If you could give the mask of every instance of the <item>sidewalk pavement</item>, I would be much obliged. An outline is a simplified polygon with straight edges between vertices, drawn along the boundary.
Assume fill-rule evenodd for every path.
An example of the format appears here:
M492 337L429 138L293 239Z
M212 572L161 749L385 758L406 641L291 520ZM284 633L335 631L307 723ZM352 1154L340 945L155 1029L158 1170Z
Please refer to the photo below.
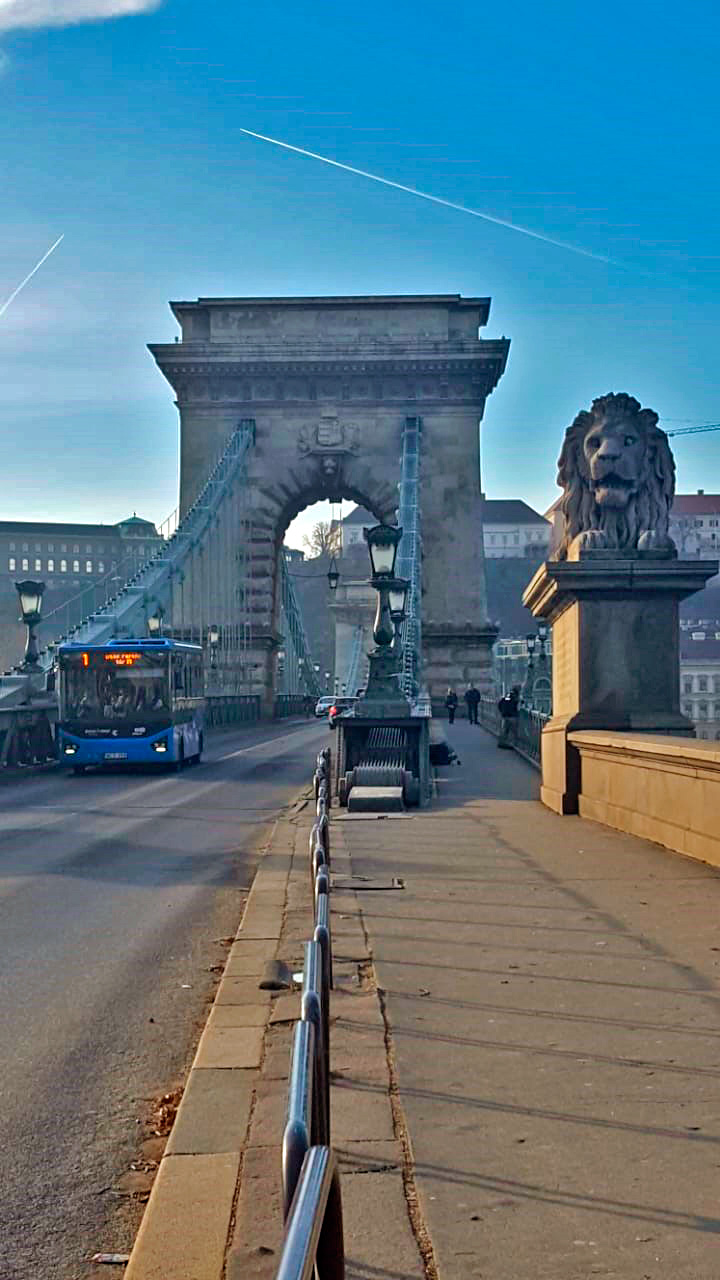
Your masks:
M593 1276L640 1280L716 1280L720 1275L718 1189L720 1161L720 933L720 873L706 865L579 818L560 818L538 804L539 775L514 753L500 752L484 730L460 722L447 732L463 767L443 770L433 809L399 817L335 816L335 843L348 851L353 876L370 877L357 896L387 1028L396 1132L404 1132L409 1161L404 1178L414 1232L424 1246L426 1274L449 1280L581 1280ZM387 1264L366 1273L380 1280L415 1274L393 1264L392 1240L385 1241ZM351 1074L341 1085L381 1097L382 1086ZM403 889L371 889L370 883L400 876Z
M538 803L539 775L515 753L502 752L483 730L460 721L448 733L463 766L442 769L433 808L394 815L332 813L332 923L336 985L331 1002L332 1140L341 1160L348 1280L583 1280L597 1276L636 1280L717 1280L717 1188L720 1163L719 872L651 844L576 818L559 818ZM127 1274L129 1280L274 1280L282 1235L279 1171L291 1038L300 996L257 990L265 962L274 955L299 970L312 912L307 850L313 811L311 804L281 819L258 873Z

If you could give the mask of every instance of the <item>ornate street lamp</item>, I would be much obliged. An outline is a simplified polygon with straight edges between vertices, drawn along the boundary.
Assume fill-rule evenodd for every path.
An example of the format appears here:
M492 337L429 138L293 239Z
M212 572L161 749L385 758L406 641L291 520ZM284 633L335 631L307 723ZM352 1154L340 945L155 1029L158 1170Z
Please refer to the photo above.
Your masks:
M337 588L340 576L336 561L334 554L331 559L330 566L327 575L329 589L334 592Z
M362 530L364 537L367 542L372 566L373 577L393 578L394 574L398 548L402 535L402 529L396 526L381 525Z
M530 633L526 635L526 644L528 657L528 661L522 695L522 702L527 706L532 706L532 696L534 673L534 655L537 639L536 633Z
M356 714L384 718L410 715L409 704L399 689L397 680L399 653L395 651L395 622L403 617L408 584L403 580L394 578L397 554L403 531L397 526L379 525L362 531L369 549L372 571L371 585L379 593L373 632L376 648L369 654L370 672L365 695L356 708Z
M395 579L389 589L389 602L391 617L394 623L401 623L405 620L406 614L407 597L409 592L410 584L409 580L401 579Z
M217 624L210 624L208 630L208 642L210 649L211 668L215 669L217 660L217 649L219 641L219 629Z
M35 634L35 628L41 620L42 599L45 588L45 583L31 580L25 580L14 583L18 593L21 611L21 621L27 626L27 636L25 653L22 668L27 671L39 671L37 640Z
M389 598L390 615L395 631L393 648L396 654L400 655L401 637L401 627L406 615L406 605L410 584L409 580L394 578L387 594Z
M403 530L397 526L379 525L362 531L368 546L372 569L371 585L378 591L378 601L373 633L376 644L381 649L388 647L393 643L395 629L391 618L389 592L395 581L394 574L398 548Z

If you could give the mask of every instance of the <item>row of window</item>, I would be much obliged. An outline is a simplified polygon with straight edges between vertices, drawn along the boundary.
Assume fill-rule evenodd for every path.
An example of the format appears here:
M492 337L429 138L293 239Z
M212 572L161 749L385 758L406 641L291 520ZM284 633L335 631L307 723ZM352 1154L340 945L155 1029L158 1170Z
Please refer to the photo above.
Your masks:
M709 719L716 720L720 719L720 703L714 703L700 702L695 704L686 702L683 706L683 711L685 715L694 720L705 720Z
M19 548L13 540L9 544L9 551L14 552L21 549L23 553L29 551L29 544L25 543ZM136 551L140 555L145 555L146 548L142 544L129 549ZM62 553L67 553L69 548L69 544L58 544L58 550ZM79 544L73 544L71 549L73 554L79 554L81 549ZM51 553L55 552L56 548L54 543L50 542L47 545L47 551ZM96 550L99 555L107 552L107 546L98 546ZM92 554L93 548L91 544L85 544L85 554ZM35 552L42 552L43 548L40 543L35 543L34 548Z
M512 534L491 534L485 533L484 538L486 545L500 545L504 546L511 545L519 545L520 541L520 535L518 531ZM528 543L546 543L548 540L548 535L543 532L535 532L525 531L525 541Z
M8 571L15 572L18 568L16 557L9 557L8 564ZM34 563L34 572L43 572L43 564L41 558L35 558ZM59 572L64 573L68 572L68 561L64 559L59 559ZM56 571L54 558L48 558L46 572L52 573ZM28 572L30 568L29 558L21 558L21 571ZM92 560L85 560L85 573L90 574L94 573ZM79 559L73 559L72 564L72 572L77 573L81 572ZM100 574L105 574L105 565L104 561L98 561L95 571Z
M711 692L716 694L720 694L720 675L716 675L712 677L705 675L699 675L695 677L689 676L683 676L682 688L683 694L690 694L694 692L704 693Z

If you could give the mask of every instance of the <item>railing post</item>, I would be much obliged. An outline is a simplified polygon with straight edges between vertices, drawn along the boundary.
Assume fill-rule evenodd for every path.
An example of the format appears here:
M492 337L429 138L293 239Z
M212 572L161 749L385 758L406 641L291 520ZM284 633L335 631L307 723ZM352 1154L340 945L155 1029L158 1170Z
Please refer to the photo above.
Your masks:
M305 944L305 958L301 1004L301 1020L312 1022L315 1028L316 1051L315 1056L315 1100L314 1109L317 1122L318 1140L328 1144L330 1135L329 1094L329 1057L325 1026L329 1021L323 1008L322 989L322 954L319 942L312 941Z

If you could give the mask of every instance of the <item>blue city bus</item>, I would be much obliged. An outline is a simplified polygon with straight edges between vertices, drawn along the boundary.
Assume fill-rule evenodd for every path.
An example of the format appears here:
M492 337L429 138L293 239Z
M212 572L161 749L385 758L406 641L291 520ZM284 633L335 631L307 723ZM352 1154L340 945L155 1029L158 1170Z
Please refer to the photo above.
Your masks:
M171 766L178 770L187 762L199 762L203 748L204 695L202 647L170 639L117 640L104 644L64 643L58 648L60 711L57 735L59 762L81 774L86 767L146 764Z

